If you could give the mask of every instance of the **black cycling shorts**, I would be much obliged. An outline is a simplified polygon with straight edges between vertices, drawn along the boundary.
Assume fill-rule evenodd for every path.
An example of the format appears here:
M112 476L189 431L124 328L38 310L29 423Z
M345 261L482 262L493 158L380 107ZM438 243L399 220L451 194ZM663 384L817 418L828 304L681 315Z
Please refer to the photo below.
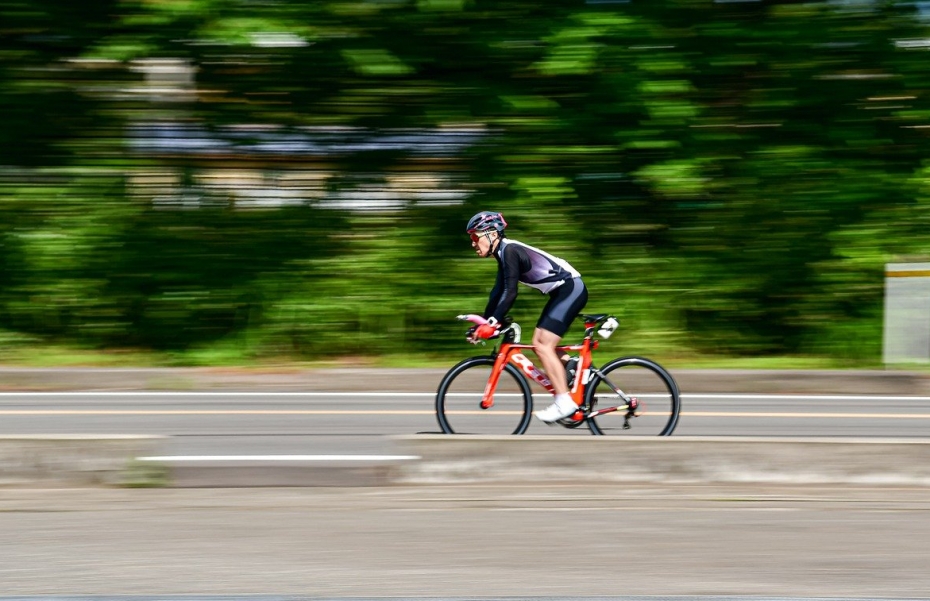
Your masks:
M557 335L563 337L574 320L587 303L588 297L588 292L581 278L574 278L568 280L549 294L549 298L535 327L544 329Z

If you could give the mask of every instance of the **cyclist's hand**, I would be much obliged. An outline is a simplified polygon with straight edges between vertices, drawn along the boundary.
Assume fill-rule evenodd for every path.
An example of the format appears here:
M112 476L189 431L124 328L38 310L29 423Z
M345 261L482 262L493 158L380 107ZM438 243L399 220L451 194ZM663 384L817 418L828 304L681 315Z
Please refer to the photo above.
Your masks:
M469 328L466 332L466 341L467 341L473 344L478 344L480 340L475 337L475 331L478 327L477 325Z
M475 329L474 336L481 339L486 340L495 337L499 334L497 324L488 323L479 326Z

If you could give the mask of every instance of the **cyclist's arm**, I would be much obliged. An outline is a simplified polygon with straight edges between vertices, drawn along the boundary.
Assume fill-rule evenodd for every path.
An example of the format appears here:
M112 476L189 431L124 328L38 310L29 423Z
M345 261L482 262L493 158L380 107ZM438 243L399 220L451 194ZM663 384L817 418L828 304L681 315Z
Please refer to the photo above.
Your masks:
M513 305L516 298L520 272L520 261L510 248L505 248L502 254L502 260L498 272L498 278L490 298L484 316L489 319L493 316L500 324Z
M496 279L495 284L490 293L488 302L484 311L483 316L486 319L492 316L494 310L500 302L503 289L503 270L499 267Z

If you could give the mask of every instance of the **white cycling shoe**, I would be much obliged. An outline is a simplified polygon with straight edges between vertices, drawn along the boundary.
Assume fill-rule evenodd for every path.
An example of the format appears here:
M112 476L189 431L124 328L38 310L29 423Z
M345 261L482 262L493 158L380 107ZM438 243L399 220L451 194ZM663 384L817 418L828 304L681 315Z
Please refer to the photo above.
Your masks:
M574 401L569 398L565 399L556 398L554 402L544 409L534 412L534 414L537 418L546 423L553 423L561 419L571 416L578 410L578 406Z

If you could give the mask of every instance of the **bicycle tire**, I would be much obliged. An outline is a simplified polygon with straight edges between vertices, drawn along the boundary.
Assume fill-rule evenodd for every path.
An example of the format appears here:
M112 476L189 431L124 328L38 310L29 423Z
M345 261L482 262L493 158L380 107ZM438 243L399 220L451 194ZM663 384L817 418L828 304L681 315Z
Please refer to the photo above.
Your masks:
M509 364L505 365L494 396L494 406L488 409L481 409L480 405L486 385L495 361L494 356L480 356L466 359L451 368L440 383L435 400L436 415L442 432L448 434L523 434L529 426L532 415L532 393L528 381L517 368Z
M589 413L601 408L624 403L614 389L619 388L625 395L636 397L642 404L636 417L627 417L627 411L621 410L596 416L589 416L586 420L592 435L645 435L670 436L677 426L681 408L680 393L676 382L669 372L653 361L640 357L623 357L611 361L602 368L594 370L586 386L585 403Z

